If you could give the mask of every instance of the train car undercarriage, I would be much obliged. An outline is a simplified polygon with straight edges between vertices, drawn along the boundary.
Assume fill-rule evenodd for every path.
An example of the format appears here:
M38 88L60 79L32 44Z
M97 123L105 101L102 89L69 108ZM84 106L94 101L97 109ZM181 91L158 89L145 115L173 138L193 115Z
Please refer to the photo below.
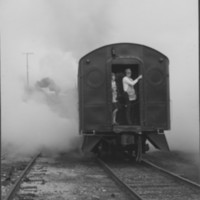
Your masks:
M167 151L169 151L169 149L167 141L165 136L163 133L151 132L123 132L116 134L116 133L105 135L107 134L84 135L83 137L82 150L84 152L92 152L99 156L106 155L115 156L122 155L127 156L133 158L138 162L140 162L142 158L142 154L144 154L149 150L149 146L148 142L149 142L156 148L160 150Z

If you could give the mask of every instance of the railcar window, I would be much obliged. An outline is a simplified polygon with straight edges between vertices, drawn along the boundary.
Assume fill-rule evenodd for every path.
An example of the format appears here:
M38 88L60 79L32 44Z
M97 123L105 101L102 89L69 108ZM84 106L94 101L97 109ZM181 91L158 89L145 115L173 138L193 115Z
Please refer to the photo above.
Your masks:
M114 108L117 108L116 116L112 116L115 118L113 121L114 124L125 125L131 125L136 126L140 125L140 105L139 101L140 97L139 88L139 84L135 84L134 86L135 94L134 100L129 101L130 95L127 95L127 92L124 91L123 83L123 79L126 75L126 70L130 68L131 73L130 78L134 80L140 75L140 68L139 64L113 64L112 67L112 77L114 74L115 78L116 85L117 91L117 101L114 106Z

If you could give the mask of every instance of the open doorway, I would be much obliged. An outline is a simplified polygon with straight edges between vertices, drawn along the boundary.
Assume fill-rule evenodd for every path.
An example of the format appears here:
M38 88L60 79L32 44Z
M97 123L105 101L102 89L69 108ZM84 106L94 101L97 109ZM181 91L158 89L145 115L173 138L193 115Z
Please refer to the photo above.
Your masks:
M117 101L116 124L120 125L124 125L139 126L140 124L140 93L139 89L140 89L139 85L137 82L133 87L134 91L135 89L135 94L136 98L134 100L130 99L130 95L126 92L124 90L123 83L123 79L126 75L126 70L130 68L131 74L131 79L134 80L141 74L139 66L139 64L114 64L113 63L111 72L115 75L115 79L117 91Z

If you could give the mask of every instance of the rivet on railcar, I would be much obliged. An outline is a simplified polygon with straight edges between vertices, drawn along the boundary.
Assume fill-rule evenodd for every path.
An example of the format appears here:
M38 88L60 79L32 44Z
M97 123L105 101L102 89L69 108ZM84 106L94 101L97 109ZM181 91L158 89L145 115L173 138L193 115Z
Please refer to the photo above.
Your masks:
M79 92L79 124L80 132L83 136L82 150L94 152L98 154L124 154L135 157L138 162L142 159L142 154L149 150L149 142L156 148L165 151L169 151L169 147L164 132L170 129L169 69L168 70L169 60L165 55L154 49L143 45L128 43L118 43L101 47L89 53L81 58L79 62L78 80ZM117 106L116 119L113 121L113 107L112 84L112 74L115 74L115 79L117 91ZM133 85L131 91L127 91L126 80L128 76Z

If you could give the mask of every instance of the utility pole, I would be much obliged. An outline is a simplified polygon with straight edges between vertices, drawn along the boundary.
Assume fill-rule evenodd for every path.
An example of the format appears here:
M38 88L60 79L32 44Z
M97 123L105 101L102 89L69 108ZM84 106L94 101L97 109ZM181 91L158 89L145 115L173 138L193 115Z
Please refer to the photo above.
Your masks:
M27 76L27 86L29 89L29 56L35 53L32 52L24 52L26 53L22 53L26 55L26 62Z

